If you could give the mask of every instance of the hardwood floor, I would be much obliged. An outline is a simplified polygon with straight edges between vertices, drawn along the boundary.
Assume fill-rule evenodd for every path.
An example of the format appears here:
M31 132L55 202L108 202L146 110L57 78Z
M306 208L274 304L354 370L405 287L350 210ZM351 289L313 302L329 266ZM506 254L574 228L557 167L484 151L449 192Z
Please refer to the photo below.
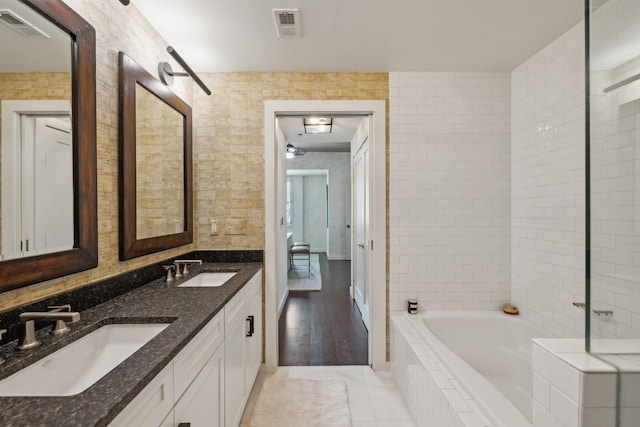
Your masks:
M349 294L350 274L350 261L328 261L325 253L320 253L319 257L322 282L322 291L298 291L290 292L279 320L279 366L343 365L366 365L368 361L368 337L358 309Z

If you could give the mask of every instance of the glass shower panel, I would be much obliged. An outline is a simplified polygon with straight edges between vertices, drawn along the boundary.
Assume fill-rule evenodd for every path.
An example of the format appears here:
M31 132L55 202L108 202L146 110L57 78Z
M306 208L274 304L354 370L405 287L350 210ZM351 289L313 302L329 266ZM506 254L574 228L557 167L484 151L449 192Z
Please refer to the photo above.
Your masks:
M587 0L588 16L587 20L589 103L588 127L590 159L587 168L589 175L589 203L588 222L590 229L590 253L587 278L590 282L590 299L587 303L587 347L593 354L615 366L617 370L617 409L618 426L637 426L640 418L640 190L640 0Z

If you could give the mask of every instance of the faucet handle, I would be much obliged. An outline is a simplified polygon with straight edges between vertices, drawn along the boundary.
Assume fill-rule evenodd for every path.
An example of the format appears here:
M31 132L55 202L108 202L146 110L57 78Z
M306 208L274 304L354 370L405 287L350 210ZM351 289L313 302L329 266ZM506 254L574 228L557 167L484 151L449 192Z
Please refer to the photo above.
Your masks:
M175 262L174 260L175 272L175 277L178 278L182 277L183 275L183 273L181 273L180 267L181 263L183 266L184 274L186 274L188 273L187 269L187 265L183 263L180 261L176 260Z
M66 305L52 306L48 306L47 309L52 312L71 312L71 308L70 304L64 304Z
M60 319L56 319L54 326L51 332L52 335L56 336L61 335L69 331L71 329L67 325L65 320ZM56 306L49 306L48 308L50 312L71 312L71 307L69 303L64 305ZM70 321L71 324L73 321Z
M174 262L178 267L178 272L176 273L176 277L181 277L182 275L186 275L185 276L189 274L188 266L191 265L196 264L200 265L203 263L202 260L190 260L186 259L184 260L175 260ZM183 270L182 274L178 275L179 273L179 265L182 264L183 266Z
M172 270L175 270L176 266L174 265L165 265L161 266L167 271L166 281L168 282L172 282L176 279L174 279L172 274Z

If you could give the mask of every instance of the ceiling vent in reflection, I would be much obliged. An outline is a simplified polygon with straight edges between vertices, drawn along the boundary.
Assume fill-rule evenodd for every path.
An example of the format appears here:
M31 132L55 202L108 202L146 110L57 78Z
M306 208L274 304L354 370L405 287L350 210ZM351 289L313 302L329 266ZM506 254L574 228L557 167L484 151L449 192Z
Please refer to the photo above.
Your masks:
M0 9L0 22L25 37L49 37L46 33L33 25L16 14L12 11L7 9Z
M302 30L301 26L300 13L299 9L274 9L273 11L275 23L278 35L278 37L283 38L302 37Z

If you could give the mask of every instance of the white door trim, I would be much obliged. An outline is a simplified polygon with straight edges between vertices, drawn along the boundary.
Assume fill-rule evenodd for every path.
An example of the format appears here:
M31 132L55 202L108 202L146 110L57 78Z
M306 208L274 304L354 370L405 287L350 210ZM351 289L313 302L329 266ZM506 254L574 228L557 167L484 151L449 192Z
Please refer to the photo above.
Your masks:
M278 263L282 257L278 255L277 248L284 243L277 241L284 235L279 231L283 214L277 205L277 190L281 180L285 179L284 171L277 172L276 162L278 157L286 147L278 147L276 135L276 119L277 115L317 113L356 113L364 115L371 115L372 122L369 146L370 154L370 192L371 225L370 239L374 245L370 252L373 270L371 278L372 290L370 303L369 364L376 370L384 370L388 368L386 361L386 207L386 113L384 100L346 100L323 100L313 101L281 100L277 101L264 101L265 169L265 242L264 249L265 285L265 363L267 371L272 372L276 370L278 365L278 312L277 289L278 282L287 278L278 276Z

